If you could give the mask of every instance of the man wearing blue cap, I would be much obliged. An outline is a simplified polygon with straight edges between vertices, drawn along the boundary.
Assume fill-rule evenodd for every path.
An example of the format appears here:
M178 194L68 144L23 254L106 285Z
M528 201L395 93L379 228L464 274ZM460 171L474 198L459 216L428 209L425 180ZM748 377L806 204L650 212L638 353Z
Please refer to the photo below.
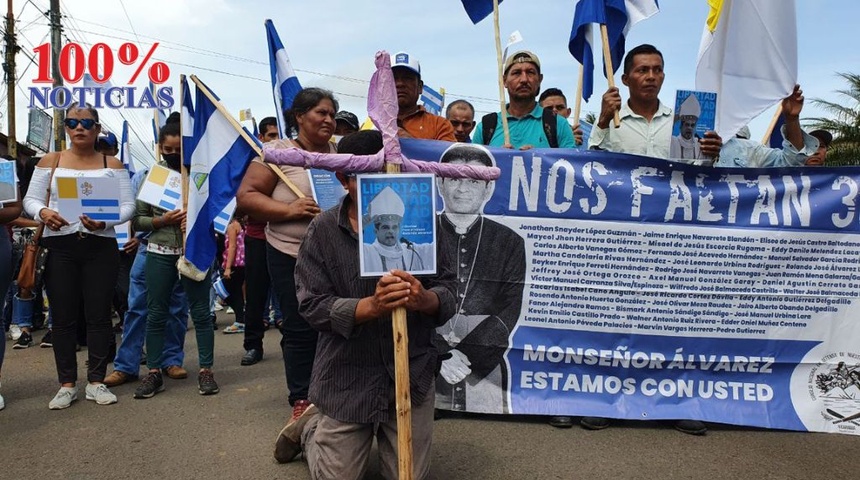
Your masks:
M116 135L110 132L100 135L97 141L96 150L101 153L108 156L117 156L119 151L118 142Z

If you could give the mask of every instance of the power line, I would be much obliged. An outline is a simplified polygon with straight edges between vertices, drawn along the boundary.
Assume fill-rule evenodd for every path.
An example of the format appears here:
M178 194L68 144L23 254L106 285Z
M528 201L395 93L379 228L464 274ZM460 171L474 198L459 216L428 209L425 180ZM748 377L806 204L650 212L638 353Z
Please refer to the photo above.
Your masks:
M160 45L167 49L218 58L231 60L258 65L268 66L268 63L244 57L226 54L219 52L176 42L166 41L155 37L144 35L139 35L135 32L131 32L95 22L79 19L81 23L89 24L124 33L133 33L139 42L139 37L153 39L159 41ZM295 72L305 73L313 75L336 79L349 82L369 85L369 81L363 79L308 70L294 68ZM459 94L451 91L448 95L459 98L469 99L476 102L497 104L499 99ZM108 35L102 32L93 32L82 30L82 32L99 35L119 40L131 41L130 38L112 35ZM223 71L210 70L218 73L231 74ZM178 45L186 49L172 47L169 45ZM355 95L345 95L355 97ZM252 79L259 80L257 77ZM343 95L343 93L335 92ZM235 76L242 76L233 74Z

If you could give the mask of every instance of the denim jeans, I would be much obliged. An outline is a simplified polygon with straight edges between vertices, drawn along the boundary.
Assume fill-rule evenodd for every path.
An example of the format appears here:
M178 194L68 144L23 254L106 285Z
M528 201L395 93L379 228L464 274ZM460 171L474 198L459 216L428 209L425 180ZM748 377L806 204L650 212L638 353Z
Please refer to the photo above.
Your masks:
M147 315L147 295L145 273L146 255L146 244L140 244L130 271L128 307L124 320L122 338L114 363L114 369L130 375L138 375L141 356L145 339ZM182 366L184 361L184 344L187 327L187 302L181 287L178 283L174 288L170 299L169 320L165 328L164 361L167 366Z
M291 405L297 400L307 399L317 342L317 332L299 315L294 274L296 259L281 252L267 243L267 260L273 289L278 299L284 316L281 331L282 336L281 345L289 394L289 401Z
M179 281L176 265L179 255L168 255L149 253L145 262L148 315L146 333L147 365L151 370L170 366L163 355L169 312L170 302L169 298ZM210 270L200 283L181 276L181 283L186 295L198 345L199 363L200 368L211 368L214 361L214 337L210 315L209 297L212 283Z

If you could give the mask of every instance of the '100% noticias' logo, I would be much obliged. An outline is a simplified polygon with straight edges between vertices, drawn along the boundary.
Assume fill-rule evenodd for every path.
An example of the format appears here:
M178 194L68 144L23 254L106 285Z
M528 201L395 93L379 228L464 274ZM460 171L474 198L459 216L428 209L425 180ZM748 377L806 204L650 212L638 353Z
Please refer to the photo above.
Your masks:
M174 104L173 91L172 87L157 88L156 86L167 81L170 75L170 69L164 62L158 61L150 64L150 60L160 43L154 43L139 63L140 49L134 43L124 43L117 49L115 58L113 49L105 43L98 43L92 46L88 53L79 43L68 43L61 50L58 61L59 73L65 83L76 84L85 78L85 74L89 74L96 86L54 87L30 87L29 107L66 109L73 104L88 104L98 108L136 108L149 109L153 108L166 109L172 108ZM39 75L33 79L33 83L54 83L50 73L52 62L51 45L47 43L35 48ZM113 74L116 60L127 66L138 64L126 83L130 86L112 86L110 81ZM152 87L137 88L132 86L148 64L147 76Z

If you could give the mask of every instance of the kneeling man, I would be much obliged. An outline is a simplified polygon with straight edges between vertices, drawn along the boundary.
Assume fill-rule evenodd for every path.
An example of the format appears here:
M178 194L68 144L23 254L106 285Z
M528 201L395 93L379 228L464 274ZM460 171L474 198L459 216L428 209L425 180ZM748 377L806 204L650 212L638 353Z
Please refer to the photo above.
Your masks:
M309 394L312 405L297 419L287 424L276 439L275 458L280 462L288 462L304 451L313 479L362 479L368 463L374 436L378 443L381 473L386 480L398 478L394 358L391 313L400 306L407 309L414 479L425 479L429 474L434 404L434 381L437 365L437 353L431 342L434 329L455 315L454 276L446 248L439 246L438 276L417 279L405 271L394 269L380 279L359 279L358 216L356 178L338 172L337 177L348 192L339 206L321 214L311 222L299 252L295 274L300 314L320 333ZM383 147L380 132L362 131L343 138L338 146L341 153L375 154Z

